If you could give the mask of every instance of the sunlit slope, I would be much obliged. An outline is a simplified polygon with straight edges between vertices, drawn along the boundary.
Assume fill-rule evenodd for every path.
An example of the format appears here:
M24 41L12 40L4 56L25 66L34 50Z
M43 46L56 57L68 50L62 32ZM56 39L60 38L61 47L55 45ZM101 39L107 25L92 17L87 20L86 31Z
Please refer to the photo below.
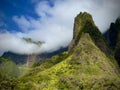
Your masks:
M107 89L116 90L120 89L119 83L120 85L119 77L119 73L117 69L118 69L116 65L112 63L110 59L95 45L91 39L91 38L88 33L83 33L77 46L75 47L74 52L73 54L69 56L64 60L59 63L54 65L51 67L44 70L31 75L32 74L23 77L22 76L21 81L18 85L20 90L60 90L80 90L84 89L85 90L95 89L105 90ZM40 65L39 68L43 65Z

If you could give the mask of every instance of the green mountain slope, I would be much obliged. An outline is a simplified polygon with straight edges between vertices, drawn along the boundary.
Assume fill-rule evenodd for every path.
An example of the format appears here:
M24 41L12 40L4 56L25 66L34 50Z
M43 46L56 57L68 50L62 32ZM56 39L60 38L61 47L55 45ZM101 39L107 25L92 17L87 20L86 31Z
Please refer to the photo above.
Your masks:
M69 49L69 53L66 52L61 55L52 57L45 61L41 63L36 64L23 76L19 79L19 82L15 88L18 90L119 90L120 88L120 76L119 69L118 65L114 59L115 58L110 58L106 55L109 54L105 51L104 52L101 46L105 47L105 50L108 48L101 34L94 24L94 23L90 14L86 13L80 13L76 19L80 19L81 23L77 23L78 25L75 27L77 28L82 25L82 29L74 29L79 31L74 32L74 34L72 42L70 45ZM84 14L86 18L83 18ZM90 25L87 24L90 23ZM75 24L76 25L76 21Z

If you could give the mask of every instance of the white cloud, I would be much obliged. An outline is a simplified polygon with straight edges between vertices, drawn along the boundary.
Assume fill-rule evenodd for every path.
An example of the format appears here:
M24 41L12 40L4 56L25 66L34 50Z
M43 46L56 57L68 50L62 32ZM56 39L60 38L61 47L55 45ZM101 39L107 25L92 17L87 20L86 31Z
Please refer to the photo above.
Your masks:
M1 33L0 36L0 51L2 55L2 52L10 51L16 53L22 54L26 54L39 53L41 48L38 46L34 44L29 44L20 38L20 35L15 34L17 35L14 34L14 35L8 32L4 33Z
M23 16L22 16L19 18L18 16L14 16L13 19L23 31L29 30L30 29L30 25L31 25L29 21Z
M0 52L11 51L16 53L25 54L36 53L47 52L51 52L58 49L58 48L67 46L71 40L72 39L73 31L73 25L75 16L82 11L82 12L85 11L91 13L96 24L100 29L102 33L103 32L109 27L110 22L115 21L119 14L120 16L119 7L120 1L118 0L115 1L115 0L91 0L55 0L54 2L54 6L51 7L48 1L46 0L41 0L43 1L36 0L37 2L39 1L39 3L35 4L35 10L39 17L40 18L35 19L31 17L27 17L27 18L23 15L19 17L18 16L14 16L13 19L24 32L25 33L10 33L0 34L0 38L2 41L3 37L5 39L1 42L0 43ZM36 45L34 45L28 44L22 41L21 40L22 37L29 37L37 41L45 41L45 45L44 43L41 47L36 47ZM8 44L11 43L10 45Z

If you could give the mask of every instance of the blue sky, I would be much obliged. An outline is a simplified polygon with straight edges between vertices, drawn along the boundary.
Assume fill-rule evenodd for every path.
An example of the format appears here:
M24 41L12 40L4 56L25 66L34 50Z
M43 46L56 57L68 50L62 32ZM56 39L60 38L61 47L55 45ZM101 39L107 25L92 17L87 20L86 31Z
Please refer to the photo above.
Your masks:
M69 0L0 0L0 55L4 54L3 53L8 51L13 52L19 54L29 54L36 53L51 52L56 50L62 47L64 47L68 46L71 40L73 35L73 31L74 19L78 13L83 12L87 12L91 14L96 24L102 33L106 31L109 27L110 23L115 21L118 16L120 16L120 0ZM46 43L41 46L41 47L34 44L27 43L22 39L23 37L30 38L35 41L43 41Z
M25 17L30 16L34 18L38 18L38 16L35 12L34 7L35 9L34 5L35 7L35 3L33 3L29 0L1 0L0 3L0 15L1 13L0 17L0 21L5 24L7 24L0 27L1 28L5 28L10 31L14 31L13 30L17 31L21 31L19 27L17 25L12 19L13 16L16 15L18 16L25 15Z

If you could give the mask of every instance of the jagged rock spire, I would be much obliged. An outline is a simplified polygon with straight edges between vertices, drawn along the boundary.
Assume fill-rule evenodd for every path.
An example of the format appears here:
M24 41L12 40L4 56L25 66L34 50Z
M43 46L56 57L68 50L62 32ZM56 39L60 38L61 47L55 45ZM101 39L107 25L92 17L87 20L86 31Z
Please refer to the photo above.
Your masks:
M80 14L77 15L74 22L73 38L73 39L70 44L69 47L69 53L72 53L73 52L73 48L77 45L80 39L82 33L89 33L90 36L96 45L97 46L99 47L101 51L102 51L106 54L110 54L111 53L108 47L107 46L107 45L101 33L97 27L94 23L92 16L88 13L86 12L82 12L84 13L80 12Z

